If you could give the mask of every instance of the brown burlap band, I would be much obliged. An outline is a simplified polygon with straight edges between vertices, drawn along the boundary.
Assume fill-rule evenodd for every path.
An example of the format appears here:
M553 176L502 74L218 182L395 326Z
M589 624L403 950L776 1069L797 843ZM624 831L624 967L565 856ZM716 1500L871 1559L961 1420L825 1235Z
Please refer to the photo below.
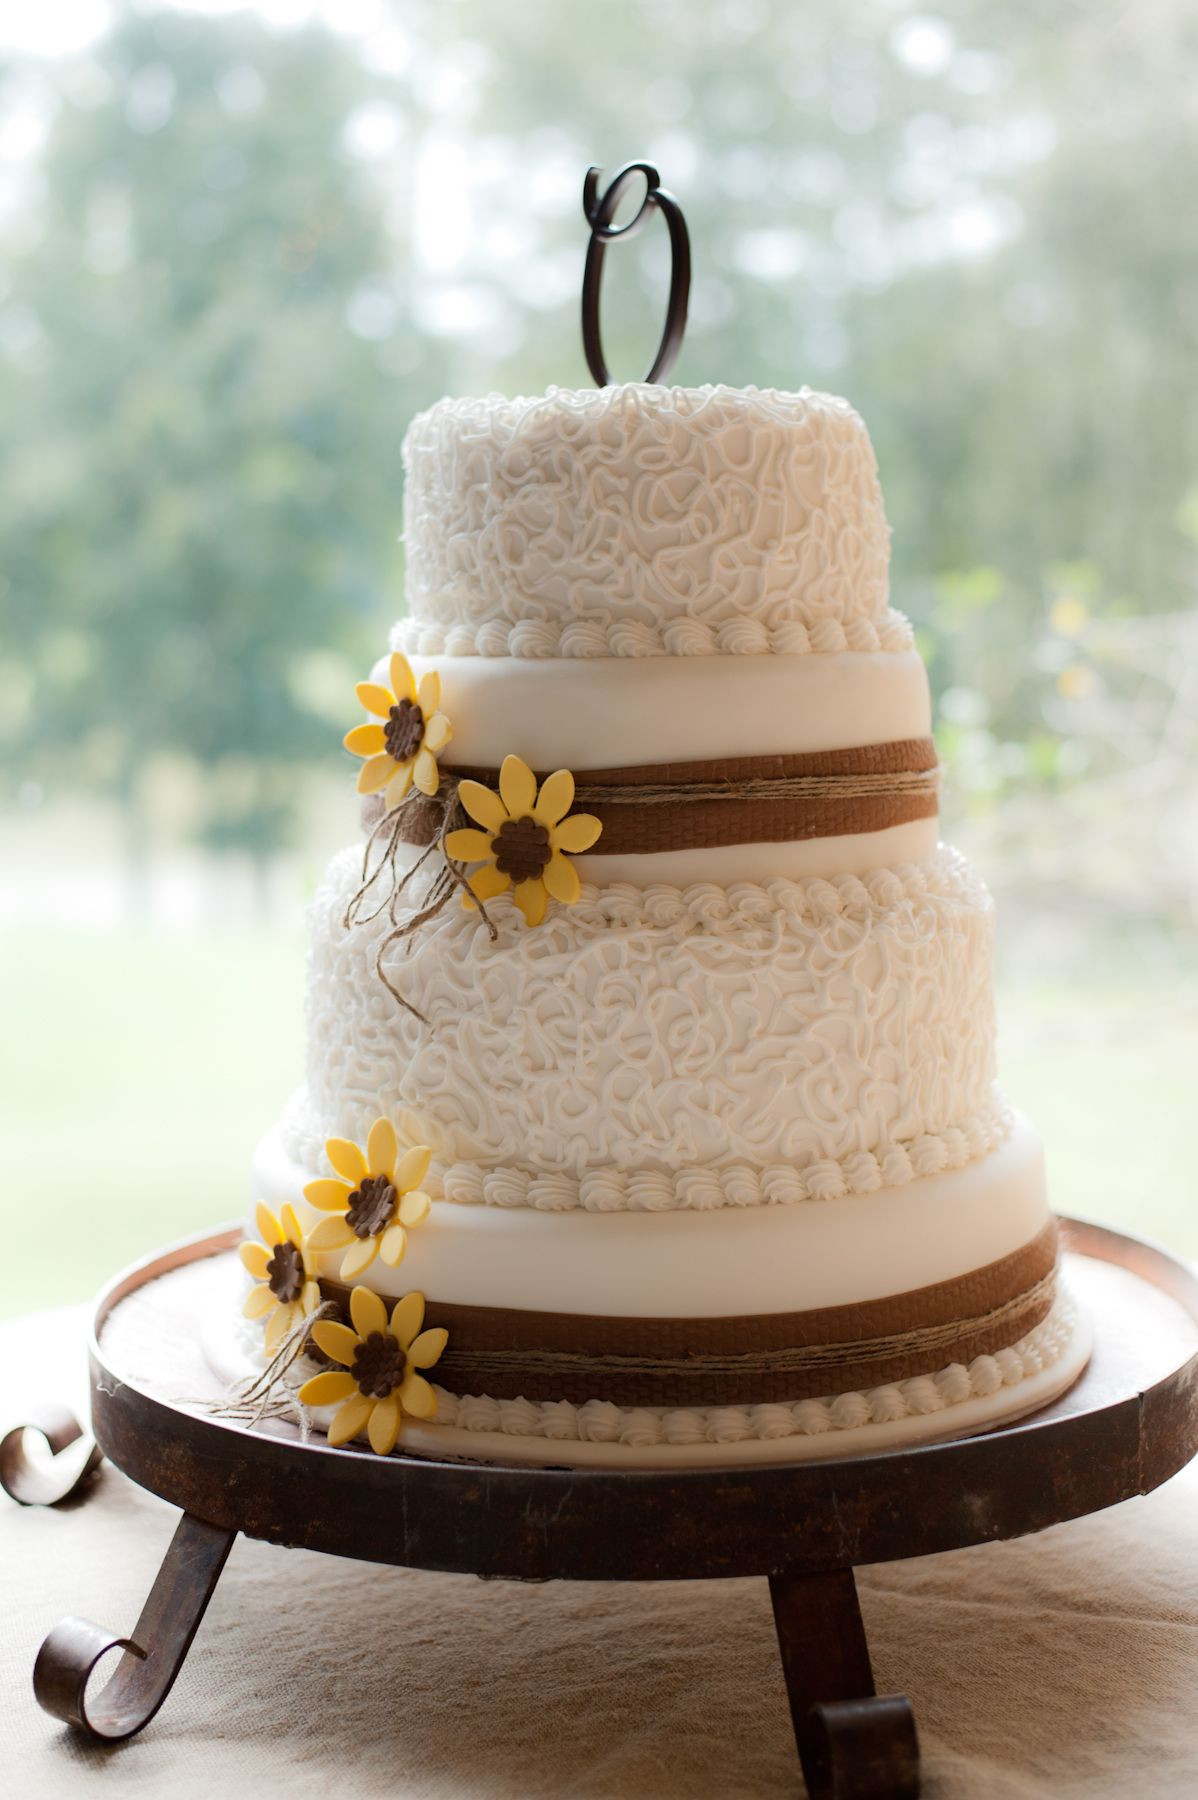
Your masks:
M781 842L875 831L937 814L938 770L934 741L924 737L835 751L575 770L575 807L599 817L603 834L588 855L638 854L759 842ZM426 846L438 840L445 816L446 793L430 798L414 793L401 810L398 833L403 842ZM498 769L472 766L441 767L443 788L469 778L497 791Z
M681 1407L786 1402L885 1385L1010 1347L1046 1317L1054 1300L1058 1229L1052 1220L1033 1241L996 1262L956 1278L874 1301L790 1313L695 1319L610 1317L462 1305L427 1298L426 1324L447 1329L449 1343L437 1366L436 1380L452 1392L531 1401L601 1399L625 1406ZM320 1281L321 1295L346 1307L350 1290L338 1282Z

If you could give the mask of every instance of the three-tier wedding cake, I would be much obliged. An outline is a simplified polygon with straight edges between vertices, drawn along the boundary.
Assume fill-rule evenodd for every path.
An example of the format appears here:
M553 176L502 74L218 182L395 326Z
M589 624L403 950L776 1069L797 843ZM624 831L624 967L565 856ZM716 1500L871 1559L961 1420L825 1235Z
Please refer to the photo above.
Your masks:
M289 1380L331 1441L430 1454L626 1467L838 1455L973 1430L1034 1409L1065 1388L1085 1364L1089 1332L1058 1280L1058 1246L1035 1128L1008 1108L995 1082L990 897L960 856L938 842L936 770L926 675L906 620L888 608L888 531L868 432L847 402L818 393L636 385L442 402L413 422L406 441L407 613L361 697L367 719L346 740L359 759L368 840L337 855L311 912L306 1083L257 1154L243 1331Z

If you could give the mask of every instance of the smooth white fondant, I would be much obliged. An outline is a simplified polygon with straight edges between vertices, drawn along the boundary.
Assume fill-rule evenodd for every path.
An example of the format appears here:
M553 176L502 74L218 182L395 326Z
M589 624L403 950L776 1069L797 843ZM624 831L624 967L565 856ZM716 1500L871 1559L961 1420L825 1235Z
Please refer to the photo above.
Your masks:
M635 1317L711 1317L793 1311L870 1300L947 1280L1007 1255L1036 1237L1049 1217L1040 1138L1027 1120L1018 1117L1005 1143L964 1167L831 1203L609 1213L435 1204L427 1222L409 1233L407 1254L397 1271L375 1260L362 1280L390 1297L416 1288L444 1302ZM294 1164L273 1132L259 1148L254 1165L255 1193L273 1208L289 1200L308 1226L319 1217L301 1195L316 1170ZM319 1273L335 1279L341 1255L335 1252L319 1258Z
M861 419L843 399L812 392L620 384L598 389L551 389L544 397L445 399L414 420L404 442L408 618L396 628L396 646L417 653L529 657L752 655L907 649L910 634L888 608L889 539L872 447Z
M581 1176L591 1170L683 1169L742 1162L756 1169L873 1154L951 1129L964 1131L993 1113L992 906L985 889L955 852L942 850L924 864L801 883L585 888L577 905L552 907L542 925L529 930L506 895L488 905L498 936L454 901L385 957L392 979L429 1025L402 1009L377 977L376 956L390 925L386 916L345 930L344 911L360 877L361 857L353 850L336 859L311 911L306 1098L286 1119L287 1148L298 1162L315 1168L331 1134L363 1141L373 1119L386 1112L443 1164L461 1161ZM411 905L421 901L423 874L411 883Z
M440 760L443 766L496 767L512 752L539 770L614 767L641 763L834 750L930 735L930 698L922 659L912 652L808 657L619 660L594 661L412 657L417 677L435 669L442 680L442 706L453 725L454 738ZM594 884L715 883L852 874L931 858L938 840L938 819L934 816L875 832L779 843L757 843L639 855L584 855L575 860L581 878ZM387 658L376 663L372 678L387 683Z
M660 882L682 889L703 882L729 888L739 882L764 883L778 877L794 882L848 875L864 876L875 869L928 861L937 852L939 819L932 816L875 832L778 843L753 843L698 850L666 851L643 855L600 856L585 854L573 859L581 879L596 886L623 883L644 889Z
M931 704L923 661L914 650L899 654L870 653L804 657L665 659L635 662L614 658L588 662L499 658L413 657L417 678L434 669L441 677L441 706L453 723L454 738L440 758L441 764L498 767L505 754L517 753L536 770L618 767L639 764L845 749L931 735ZM387 661L381 658L373 678L387 682Z

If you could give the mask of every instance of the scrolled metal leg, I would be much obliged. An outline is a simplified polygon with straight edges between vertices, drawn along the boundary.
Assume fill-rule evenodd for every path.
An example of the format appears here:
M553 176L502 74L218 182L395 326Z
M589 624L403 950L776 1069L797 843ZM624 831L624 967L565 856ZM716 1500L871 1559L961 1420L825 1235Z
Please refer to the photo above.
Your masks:
M65 1618L50 1632L39 1651L33 1674L34 1695L46 1711L101 1741L129 1738L147 1724L165 1700L186 1657L237 1533L183 1514L131 1638L119 1638L84 1618ZM93 1701L86 1699L89 1679L104 1656L115 1648L123 1652L111 1678Z
M0 1486L19 1504L30 1506L54 1506L76 1493L98 1468L103 1458L93 1439L66 1408L48 1407L36 1411L24 1424L13 1427L0 1440ZM24 1435L31 1431L42 1435L54 1456L49 1464L29 1459Z
M770 1577L770 1591L797 1748L811 1800L917 1800L920 1785L918 1743L912 1707L903 1695L877 1696L852 1569L839 1569L811 1575Z

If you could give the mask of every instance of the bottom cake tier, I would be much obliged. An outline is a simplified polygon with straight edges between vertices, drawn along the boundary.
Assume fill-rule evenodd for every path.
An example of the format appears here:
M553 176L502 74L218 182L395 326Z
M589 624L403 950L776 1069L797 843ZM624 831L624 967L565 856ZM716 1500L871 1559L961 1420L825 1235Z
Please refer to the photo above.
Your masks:
M1016 1115L1002 1144L966 1167L834 1202L658 1213L556 1213L437 1202L395 1270L376 1260L358 1280L390 1304L405 1292L425 1295L425 1326L444 1326L449 1343L429 1377L437 1399L434 1421L405 1417L399 1447L417 1454L581 1466L705 1465L854 1454L982 1430L1043 1406L1077 1379L1089 1355L1089 1328L1058 1280L1056 1229L1047 1205L1040 1140L1028 1121ZM306 1230L319 1216L302 1197L314 1174L289 1161L273 1133L255 1159L255 1197L276 1213L290 1205ZM265 1365L262 1322L237 1320L234 1304L205 1334L208 1360L230 1382ZM325 1307L349 1308L336 1251L309 1259ZM294 1390L317 1369L306 1355L284 1377ZM309 1422L321 1430L333 1411L315 1408Z

